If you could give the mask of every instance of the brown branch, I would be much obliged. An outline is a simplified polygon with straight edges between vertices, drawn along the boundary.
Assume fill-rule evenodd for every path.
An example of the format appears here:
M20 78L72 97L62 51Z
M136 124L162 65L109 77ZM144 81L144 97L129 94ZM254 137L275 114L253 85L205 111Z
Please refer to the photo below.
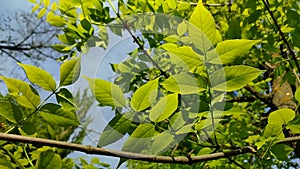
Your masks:
M278 23L277 22L276 18L275 18L273 13L270 9L268 3L264 0L262 0L262 1L264 5L271 17L281 37L288 49L290 54L291 54L292 58L294 61L296 65L298 72L299 74L300 72L300 67L298 62L297 59L296 55L289 43L287 39L281 29Z
M255 153L256 151L253 147L244 147L236 150L232 150L227 152L222 152L205 155L197 156L192 156L188 157L182 156L173 157L169 156L162 156L148 155L136 153L112 150L90 146L66 142L40 138L36 138L25 136L16 135L12 134L0 133L0 140L12 141L37 145L41 145L66 149L83 152L89 154L103 155L107 156L118 157L128 159L138 160L145 161L161 163L168 163L187 164L191 164L199 162L207 161L212 160L228 157L234 156L247 153Z
M103 148L99 148L91 146L65 142L61 141L49 140L51 139L36 138L25 136L16 135L12 134L0 133L0 140L12 141L37 145L41 145L55 147L77 151L83 152L89 154L103 155L107 156L118 157L128 159L138 160L145 161L161 163L171 163L186 164L190 164L223 158L226 158L243 154L250 153L256 153L256 148L248 146L237 149L224 152L220 152L206 155L194 156L187 157L185 156L179 156L175 157L167 156L162 156L148 155L137 153L127 152L115 150L111 150ZM280 140L275 144L278 144L293 142L300 142L300 136L296 137L291 137Z
M269 96L266 96L265 94L265 96L259 93L253 88L250 86L246 86L245 89L247 90L257 98L261 100L261 101L265 103L273 110L273 109L276 110L277 108L277 107L272 101Z
M47 48L48 46L41 45L35 46L24 47L20 46L12 46L0 45L0 49L5 49L15 51L23 51L37 49L43 48Z

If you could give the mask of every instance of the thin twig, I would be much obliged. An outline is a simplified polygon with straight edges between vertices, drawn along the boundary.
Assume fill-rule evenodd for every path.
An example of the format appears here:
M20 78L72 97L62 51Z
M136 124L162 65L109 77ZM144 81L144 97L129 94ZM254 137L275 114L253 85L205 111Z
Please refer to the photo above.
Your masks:
M281 37L288 49L290 54L296 65L298 71L300 74L300 67L298 62L297 59L296 55L289 43L281 29L278 23L277 22L276 18L274 17L273 13L270 9L266 1L264 0L262 0L264 4L264 5L271 17L275 25L278 30Z

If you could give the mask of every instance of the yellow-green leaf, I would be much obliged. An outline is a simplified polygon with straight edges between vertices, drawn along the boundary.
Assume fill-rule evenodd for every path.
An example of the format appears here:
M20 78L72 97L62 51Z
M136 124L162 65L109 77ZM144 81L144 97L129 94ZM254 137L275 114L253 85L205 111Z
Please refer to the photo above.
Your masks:
M0 77L5 83L8 89L10 95L11 95L16 98L16 101L21 105L28 108L32 109L36 109L36 108L40 103L40 97L36 90L31 86L27 83L17 79L2 77L4 76L0 76Z
M136 90L132 97L130 104L134 111L141 111L149 107L153 101L154 99L154 102L157 96L158 86L158 80L159 78L156 79L151 81L150 81L145 84Z
M271 113L270 114L268 118L268 124L272 124L281 125L285 124L286 125L287 123L295 118L295 111L291 109L287 108L283 108L278 110L277 110Z
M175 94L171 94L164 97L160 99L156 105L150 110L150 112L149 116L151 121L156 122L160 122L166 119L171 116L176 109L177 109L178 105L178 95L176 92Z
M66 86L72 84L77 81L80 75L81 67L81 61L80 57L78 58L74 58L76 59L69 60L61 65L60 70L60 86Z
M44 16L46 12L46 8L42 8L38 14L38 19L39 19Z
M60 27L65 25L65 19L60 16L56 15L55 16L53 12L50 12L47 14L46 21L53 26Z
M86 77L85 78L88 82L91 90L96 99L99 103L100 106L104 106L121 107L125 107L126 105L126 101L123 93L121 89L116 85L110 82L100 79L93 79Z
M51 74L44 70L35 66L24 64L18 63L24 70L27 76L30 81L31 82L35 84L48 91L55 91L56 87L56 83Z

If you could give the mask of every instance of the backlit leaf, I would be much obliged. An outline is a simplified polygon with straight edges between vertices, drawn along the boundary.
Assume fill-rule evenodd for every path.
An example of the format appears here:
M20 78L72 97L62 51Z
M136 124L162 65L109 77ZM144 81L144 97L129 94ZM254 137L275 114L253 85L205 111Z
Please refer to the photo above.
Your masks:
M271 124L281 125L285 124L286 125L287 123L295 118L295 111L292 110L287 108L283 108L278 110L277 110L271 113L270 114L268 118L268 123Z
M96 99L99 103L100 106L104 106L121 107L125 107L126 105L126 101L123 93L121 89L116 85L110 82L100 79L93 79L86 77L85 78L88 82L91 90Z
M221 40L221 38L220 34L216 29L216 27L215 22L213 17L207 9L203 6L202 1L203 0L199 0L196 8L193 12L190 19L190 23L188 28L188 32L191 39L194 45L198 48L204 53L205 53L211 48L213 44L215 44Z
M161 98L158 102L150 111L150 112L149 116L151 121L155 122L159 122L164 120L171 116L176 109L177 109L178 105L178 95L176 92L175 94L171 94Z
M21 119L22 115L22 113L18 106L14 105L14 104L7 101L1 100L0 101L0 116L1 116L7 120L13 123L15 123Z
M248 53L252 46L261 41L259 40L251 40L241 39L238 39L234 40L229 40L223 41L217 44L217 46L215 49L217 53L218 57L211 57L215 59L209 60L210 63L219 64L226 64L234 62L238 57L242 57L244 55ZM213 52L212 50L211 54Z
M39 113L45 121L54 126L76 126L80 123L79 122L75 114L75 112L71 112L73 111L63 109L60 105L55 104L51 103L47 103L40 109Z
M56 87L56 83L51 74L44 70L35 66L24 64L18 63L24 70L27 76L30 81L31 82L35 84L48 91L55 91Z
M122 151L136 152L140 152L143 150L147 149L147 148L151 142L153 135L154 137L155 131L155 127L154 125L149 123L144 123L146 124L140 124L128 138L124 144L122 148Z
M16 98L17 102L21 105L28 108L32 109L36 109L36 108L40 103L40 97L36 90L31 86L27 83L17 79L2 77L4 76L0 76L0 77L5 83L8 89L10 95L11 95Z
M143 110L147 108L151 105L151 102L156 99L157 95L158 87L158 82L159 78L156 79L151 81L150 81L145 84L136 90L132 97L131 102L130 102L133 109L133 110L138 112Z
M80 58L77 58L69 60L61 65L60 70L60 86L66 86L72 84L77 81L80 75L81 67Z
M176 74L172 76L171 76L163 82L161 84L164 88L168 90L168 91L175 92L182 94L196 94L200 92L205 90L207 85L203 77L194 77L193 75L186 73L179 73L181 74Z
M224 91L231 92L229 91L239 90L258 77L263 71L260 70L249 66L241 65L237 65L239 66L227 66L223 68L218 70L212 74L210 76L210 80L213 90Z

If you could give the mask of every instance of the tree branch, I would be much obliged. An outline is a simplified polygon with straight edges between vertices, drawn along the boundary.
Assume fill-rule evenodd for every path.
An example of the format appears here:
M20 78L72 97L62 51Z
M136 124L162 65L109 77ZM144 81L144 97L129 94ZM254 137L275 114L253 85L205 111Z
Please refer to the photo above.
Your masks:
M118 157L128 159L138 160L145 161L163 163L191 164L195 163L200 162L218 159L226 157L229 157L247 153L254 153L257 151L252 147L244 147L239 149L233 150L226 152L222 152L205 155L197 156L189 156L191 157L181 156L174 157L168 156L159 156L142 154L115 150L112 150L85 145L78 144L52 140L48 139L40 138L36 138L25 136L16 135L12 134L0 133L0 140L12 141L37 145L41 145L66 149L83 152L89 154L103 155L107 156Z
M290 54L296 65L298 72L299 74L300 72L300 67L298 62L297 59L296 55L289 43L287 39L281 29L274 16L273 12L270 10L269 5L265 0L262 0L264 5L271 17L281 37L288 49Z

